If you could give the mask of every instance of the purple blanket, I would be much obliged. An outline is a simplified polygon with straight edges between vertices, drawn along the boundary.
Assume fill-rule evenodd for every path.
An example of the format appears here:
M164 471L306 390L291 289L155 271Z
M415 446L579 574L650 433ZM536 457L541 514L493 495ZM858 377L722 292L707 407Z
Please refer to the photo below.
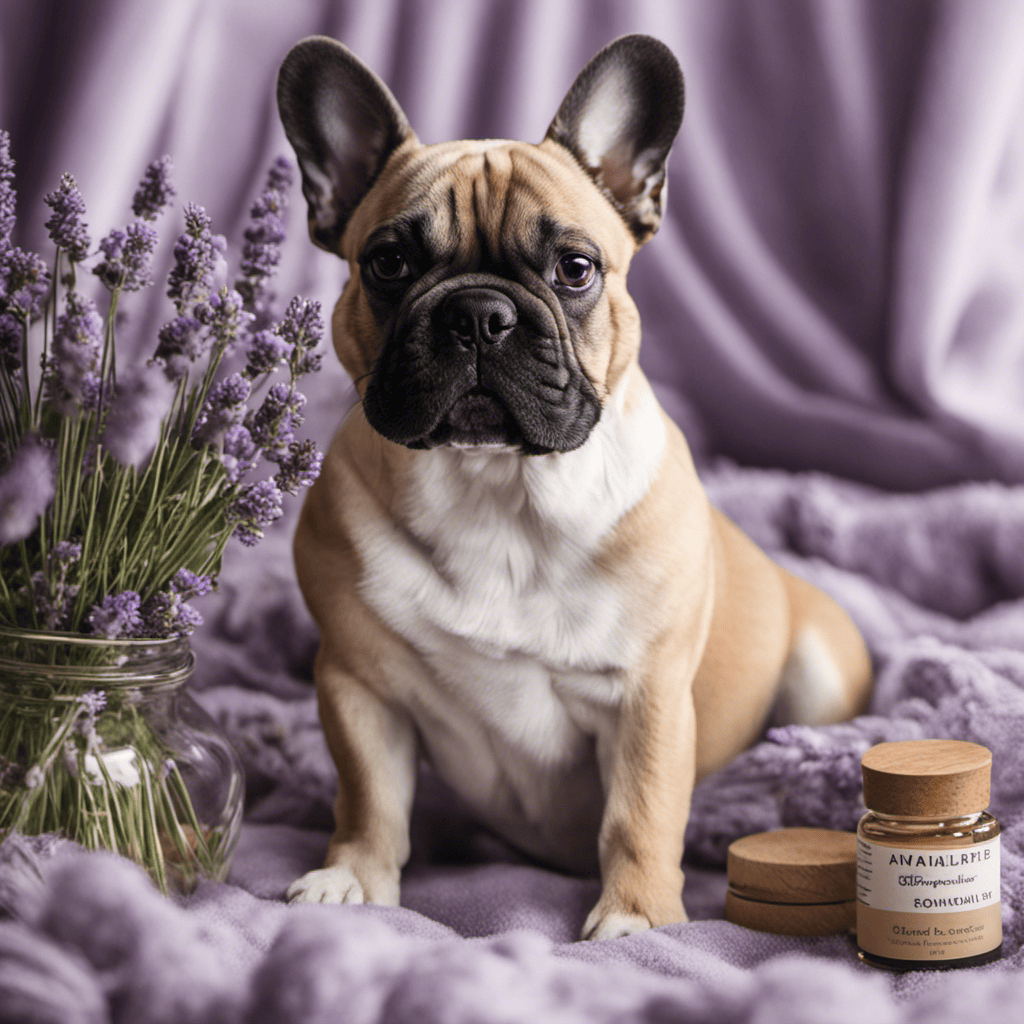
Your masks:
M688 110L670 169L669 213L661 233L636 259L630 283L645 323L644 366L694 445L711 498L782 563L833 593L863 628L879 679L870 714L841 727L779 729L697 790L687 841L686 923L603 944L574 942L599 884L538 869L481 828L424 767L401 908L285 906L285 886L319 862L327 844L334 779L316 717L309 676L317 637L297 594L287 544L295 509L252 558L230 550L220 592L205 599L206 625L196 635L199 700L228 727L247 765L247 819L228 883L206 883L182 906L161 898L130 864L43 839L0 846L0 1024L272 1022L276 1024L480 1022L949 1022L1019 1020L1024 993L1024 487L1024 385L1024 62L1024 4L994 0L935 2L696 0L687 3L515 2L169 0L0 4L0 116L19 164L21 243L42 245L42 197L68 169L79 179L96 229L125 221L137 175L149 158L171 152L180 197L203 203L234 246L270 158L287 150L272 104L273 74L282 55L301 36L324 31L346 42L388 80L425 142L463 136L540 137L576 71L611 37L646 30L673 46L688 77ZM847 938L786 938L746 931L723 920L725 848L737 836L783 824L852 828L858 818L860 753L878 740L927 736L973 739L994 751L993 810L1003 821L1004 960L966 973L887 975L859 965ZM345 269L305 241L305 210L296 190L279 291L335 300ZM329 356L307 410L309 429L323 445L336 427L350 382ZM167 304L157 291L125 326L123 340L147 354Z
M202 665L200 700L228 727L246 763L250 810L228 884L205 883L181 908L159 897L135 868L113 858L23 842L0 847L0 902L16 919L0 926L0 1021L168 1021L348 1022L733 1021L949 1021L965 1019L1017 1021L1024 996L1024 783L1019 761L1024 725L1024 488L967 484L918 496L892 496L819 476L720 467L705 474L711 496L783 563L829 589L858 619L877 661L878 683L870 714L835 728L781 728L698 788L689 833L685 901L693 921L606 943L573 942L599 888L596 880L569 878L531 865L472 821L426 769L421 780L414 820L414 856L403 877L403 908L286 906L281 900L288 882L319 863L326 847L334 779L307 681L316 638L293 584L283 536L270 543L258 568L235 560L196 647ZM965 738L994 751L993 810L1004 822L1003 873L1004 961L969 973L884 975L859 964L846 937L803 939L754 933L724 921L724 849L738 835L785 824L853 828L860 813L859 759L877 741L931 736Z

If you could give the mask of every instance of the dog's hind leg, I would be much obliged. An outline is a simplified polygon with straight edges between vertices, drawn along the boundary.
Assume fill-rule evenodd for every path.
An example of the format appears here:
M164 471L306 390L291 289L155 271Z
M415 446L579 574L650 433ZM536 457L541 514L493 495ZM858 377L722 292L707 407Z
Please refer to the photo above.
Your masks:
M791 607L791 649L781 673L771 725L791 724L824 725L847 720L866 710L872 684L872 670L870 657L860 633L847 614L832 598L802 579L784 571L783 576Z

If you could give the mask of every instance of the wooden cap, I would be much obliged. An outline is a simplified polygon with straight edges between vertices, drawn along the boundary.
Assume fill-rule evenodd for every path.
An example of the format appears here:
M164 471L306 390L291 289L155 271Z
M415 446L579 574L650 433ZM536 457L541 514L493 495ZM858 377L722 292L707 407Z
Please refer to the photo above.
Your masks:
M876 744L863 755L862 764L865 806L870 810L889 815L936 818L961 816L982 811L988 806L990 798L991 752L979 744L955 740L918 740Z
M732 893L744 900L793 905L827 904L856 900L856 837L854 833L814 828L788 828L747 836L732 843L728 849L727 872Z
M781 904L746 899L729 890L726 895L726 918L733 923L755 930L785 935L816 936L852 932L856 926L856 900L834 903L806 904Z

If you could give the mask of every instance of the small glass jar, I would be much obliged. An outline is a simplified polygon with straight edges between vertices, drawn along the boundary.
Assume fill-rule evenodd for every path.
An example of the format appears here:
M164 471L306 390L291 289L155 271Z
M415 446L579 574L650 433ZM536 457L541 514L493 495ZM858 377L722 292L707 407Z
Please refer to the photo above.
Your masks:
M221 729L186 691L195 664L188 639L114 641L71 634L51 634L0 627L0 842L14 831L24 834L57 833L90 849L108 849L139 862L163 891L190 892L200 876L223 881L238 838L244 791L241 763Z
M867 964L897 970L942 969L986 964L1001 957L1000 852L1000 822L988 812L991 754L983 745L951 740L925 740L878 744L865 753L862 763L865 804L869 811L858 824L858 877L857 938L860 958Z

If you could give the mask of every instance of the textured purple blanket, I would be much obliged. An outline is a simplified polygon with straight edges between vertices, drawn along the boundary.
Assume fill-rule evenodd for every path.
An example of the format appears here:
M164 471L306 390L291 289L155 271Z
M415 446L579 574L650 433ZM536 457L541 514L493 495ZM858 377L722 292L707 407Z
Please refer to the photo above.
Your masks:
M285 886L319 862L326 847L334 782L308 681L317 638L295 590L286 520L252 559L232 550L219 593L205 599L206 624L196 636L201 702L228 726L247 765L247 818L229 882L203 885L184 906L162 899L129 864L44 841L8 841L0 851L0 1024L271 1022L278 1024L669 1022L1016 1022L1024 1002L1024 487L1024 334L1024 66L1019 59L1024 7L1018 0L786 0L681 0L677 3L525 0L152 0L0 4L0 125L10 129L19 169L21 244L42 245L42 197L67 169L80 181L94 229L124 222L138 173L152 157L172 153L180 199L202 203L235 248L268 161L287 149L273 106L274 71L295 40L322 31L345 41L390 83L423 141L488 135L539 139L577 70L604 44L622 32L649 31L673 47L687 74L688 109L670 168L668 215L659 236L636 258L629 282L644 321L643 365L696 449L711 498L785 565L834 593L866 633L879 678L870 715L833 729L779 729L698 790L689 831L686 900L692 922L605 944L573 942L599 885L536 868L480 828L424 769L401 908L285 906ZM994 751L993 810L1003 819L1004 960L987 968L952 974L885 975L858 964L847 938L779 938L724 922L724 849L737 836L781 824L853 827L859 812L859 755L877 740L926 736L974 739ZM278 290L335 301L346 269L305 241L305 209L296 189ZM306 411L309 430L323 445L336 427L349 382L329 356ZM168 303L155 289L150 304L131 307L121 340L148 356Z
M236 562L196 644L202 667L201 701L228 726L246 762L250 810L228 884L207 883L181 908L159 897L133 867L111 858L21 843L0 848L0 901L16 920L0 925L0 1021L166 1021L360 1022L735 1021L947 1021L1018 1021L1024 988L1024 791L1019 757L1024 730L1024 489L968 484L922 495L893 497L826 478L721 467L705 475L713 498L788 567L813 579L843 601L861 625L877 661L878 685L870 714L844 726L779 729L698 789L688 837L687 906L693 921L622 940L587 944L573 942L598 889L597 881L565 877L531 865L475 824L425 770L414 824L415 855L403 878L403 908L286 906L281 896L293 877L317 865L326 847L333 778L307 679L316 638L295 590L283 536L273 541L259 567ZM883 975L859 964L846 937L799 939L754 933L724 921L724 848L737 836L782 824L853 828L859 813L859 758L877 740L953 736L986 744L994 753L993 810L1004 821L1003 904L1006 956L999 965L953 974Z

